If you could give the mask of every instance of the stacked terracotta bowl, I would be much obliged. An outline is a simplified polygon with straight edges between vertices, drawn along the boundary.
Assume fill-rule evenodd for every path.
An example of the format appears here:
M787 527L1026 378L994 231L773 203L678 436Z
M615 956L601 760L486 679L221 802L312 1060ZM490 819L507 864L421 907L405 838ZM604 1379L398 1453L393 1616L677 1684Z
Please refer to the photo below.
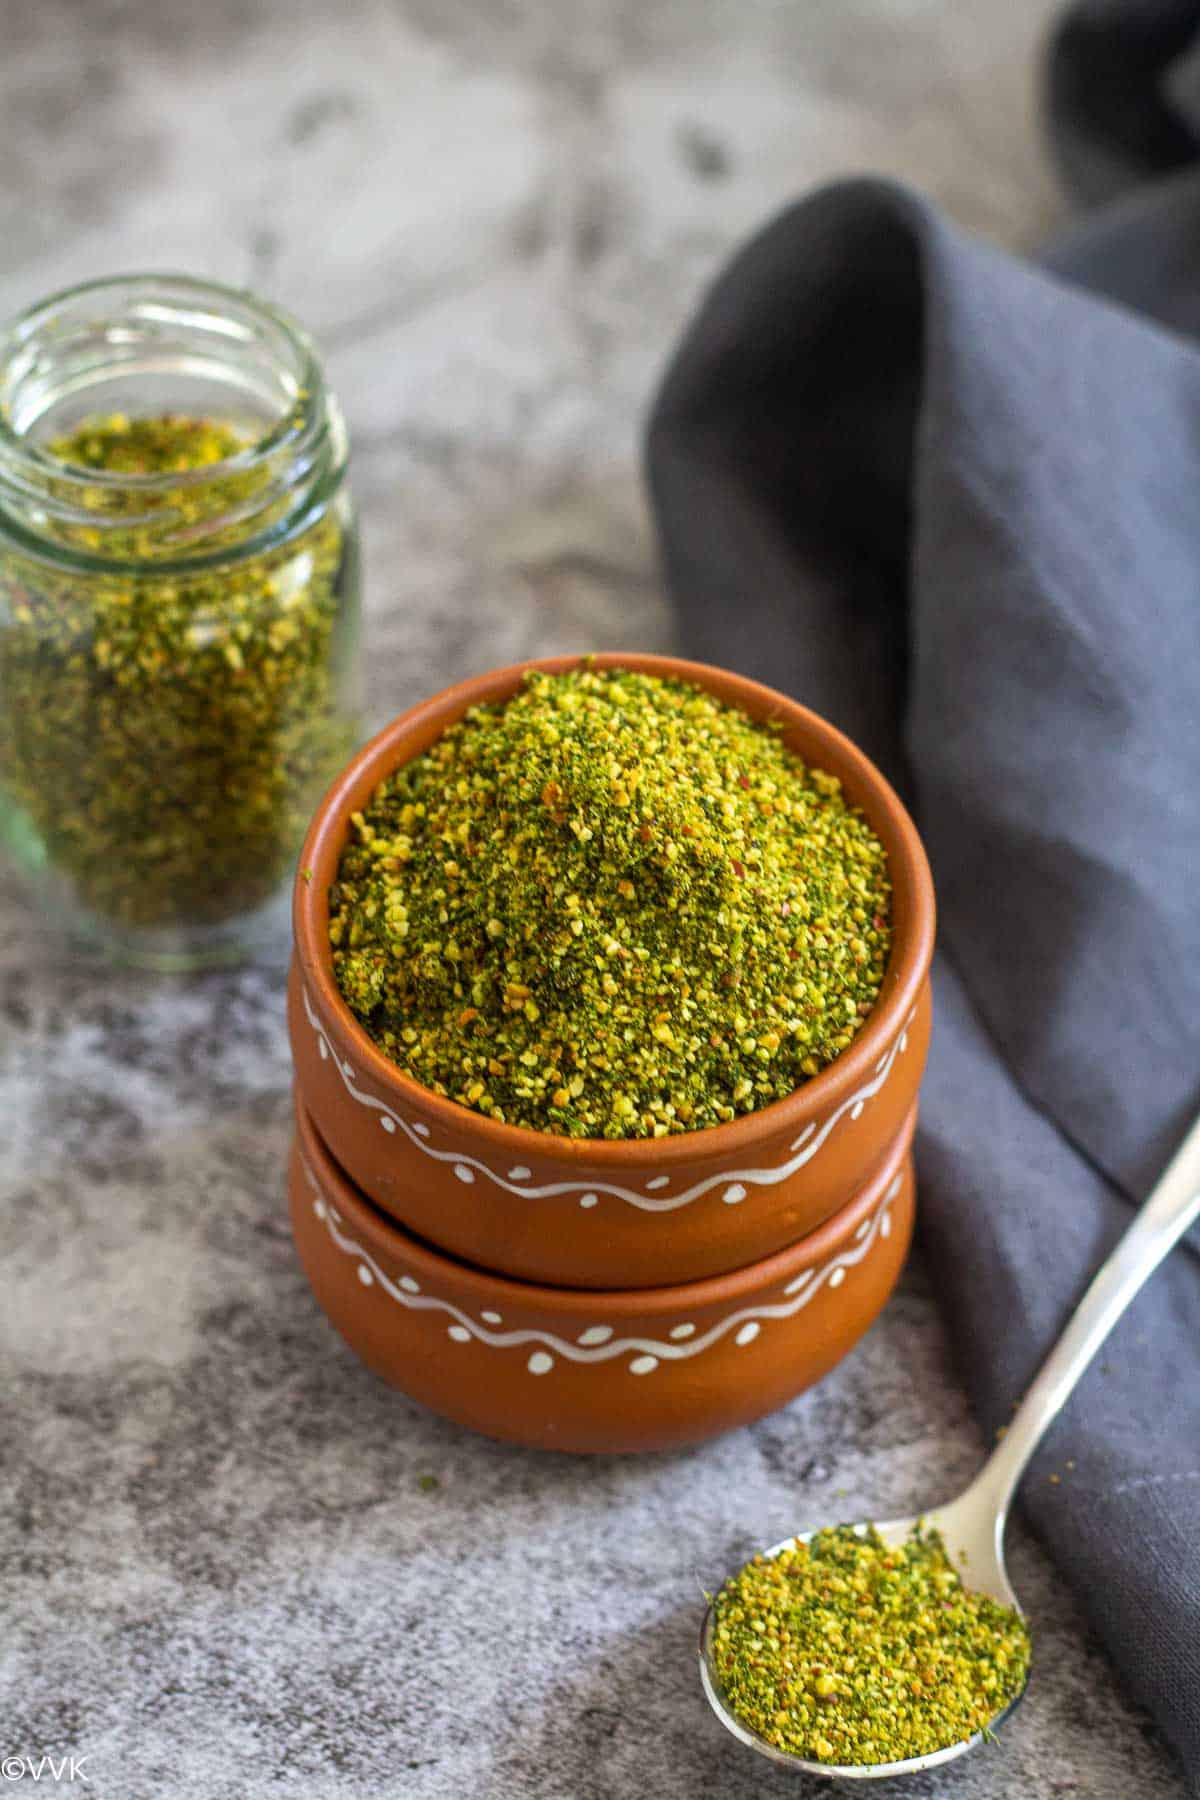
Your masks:
M729 673L668 658L632 655L595 661L695 682L754 717L782 721L784 739L810 763L838 776L886 846L892 875L894 944L883 993L851 1047L793 1095L723 1126L660 1140L575 1140L496 1123L422 1087L381 1054L343 1003L333 979L326 904L353 814L395 767L419 754L471 706L513 694L529 666L559 672L578 665L566 657L496 671L450 689L395 721L364 748L322 801L305 844L295 898L289 1024L295 1063L297 1128L289 1180L295 1244L320 1305L356 1352L375 1371L433 1409L495 1437L578 1452L647 1449L693 1442L764 1414L812 1384L844 1356L880 1312L898 1276L911 1235L914 1201L911 1143L930 1026L929 975L935 908L928 865L908 813L873 764L834 728L786 697Z

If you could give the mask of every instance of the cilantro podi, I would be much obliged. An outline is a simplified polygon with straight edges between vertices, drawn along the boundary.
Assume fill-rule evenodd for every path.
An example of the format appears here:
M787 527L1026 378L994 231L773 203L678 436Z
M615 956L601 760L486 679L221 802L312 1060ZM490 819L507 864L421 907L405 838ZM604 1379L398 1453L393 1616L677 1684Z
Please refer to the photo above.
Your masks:
M495 1120L574 1137L659 1137L721 1124L785 1096L846 1050L878 998L892 940L887 854L862 813L848 804L836 777L805 765L778 732L686 682L584 665L569 674L532 673L509 701L474 708L421 755L396 770L354 817L330 901L334 974L343 997L380 1049L420 1083Z
M890 1763L928 1755L985 1731L1025 1686L1031 1651L1029 1632L1018 1612L963 1584L937 1532L916 1527L904 1543L889 1547L873 1527L863 1532L847 1525L821 1531L771 1557L756 1557L726 1583L714 1603L712 1656L720 1687L731 1709L765 1741L805 1760L840 1765Z

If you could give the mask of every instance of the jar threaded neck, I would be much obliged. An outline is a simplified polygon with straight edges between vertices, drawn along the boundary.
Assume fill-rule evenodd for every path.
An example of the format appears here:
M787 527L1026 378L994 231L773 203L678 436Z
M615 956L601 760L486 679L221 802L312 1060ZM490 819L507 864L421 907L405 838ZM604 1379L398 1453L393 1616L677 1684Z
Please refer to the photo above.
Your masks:
M74 289L32 308L0 333L0 527L34 552L87 565L200 565L255 553L299 529L336 493L347 463L346 430L306 334L281 312L244 292L186 276L117 277ZM49 447L93 419L156 415L217 420L237 434L233 453L203 467L134 474L67 463Z

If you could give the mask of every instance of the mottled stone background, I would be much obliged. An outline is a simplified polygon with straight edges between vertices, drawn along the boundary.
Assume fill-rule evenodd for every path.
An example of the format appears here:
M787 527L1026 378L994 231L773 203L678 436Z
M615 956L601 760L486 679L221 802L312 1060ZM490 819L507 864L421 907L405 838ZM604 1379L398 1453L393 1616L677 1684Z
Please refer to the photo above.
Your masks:
M981 1456L918 1256L881 1325L823 1387L762 1424L694 1453L590 1462L512 1452L429 1417L360 1370L317 1312L293 1259L282 1212L289 1078L278 967L169 983L99 970L52 938L13 885L0 884L0 1342L4 1364L0 1757L75 1752L104 1797L412 1796L414 1800L736 1800L817 1792L765 1769L724 1736L702 1702L692 1663L701 1592L749 1550L811 1520L916 1507L962 1483ZM301 311L325 346L356 442L355 484L366 512L370 710L379 719L466 672L533 652L671 642L638 480L639 426L657 370L703 284L742 234L817 179L873 167L922 183L960 219L1009 245L1034 241L1060 211L1033 116L1046 0L212 0L0 0L0 311L101 271L170 266L253 284ZM1011 1558L1039 1637L1036 1683L999 1746L912 1795L1165 1798L1180 1785L1145 1721L1126 1705L1069 1596L1017 1520Z

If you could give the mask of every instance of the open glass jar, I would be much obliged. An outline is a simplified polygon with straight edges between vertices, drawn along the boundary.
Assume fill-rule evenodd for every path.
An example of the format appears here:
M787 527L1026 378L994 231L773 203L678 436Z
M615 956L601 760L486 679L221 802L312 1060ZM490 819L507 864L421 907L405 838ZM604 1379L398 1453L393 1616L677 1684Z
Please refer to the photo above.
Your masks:
M358 545L355 518L344 480L348 446L341 415L307 336L274 309L244 293L181 277L133 276L84 285L33 308L0 332L0 838L57 909L114 953L155 966L184 967L234 958L273 935L310 811L357 738Z

